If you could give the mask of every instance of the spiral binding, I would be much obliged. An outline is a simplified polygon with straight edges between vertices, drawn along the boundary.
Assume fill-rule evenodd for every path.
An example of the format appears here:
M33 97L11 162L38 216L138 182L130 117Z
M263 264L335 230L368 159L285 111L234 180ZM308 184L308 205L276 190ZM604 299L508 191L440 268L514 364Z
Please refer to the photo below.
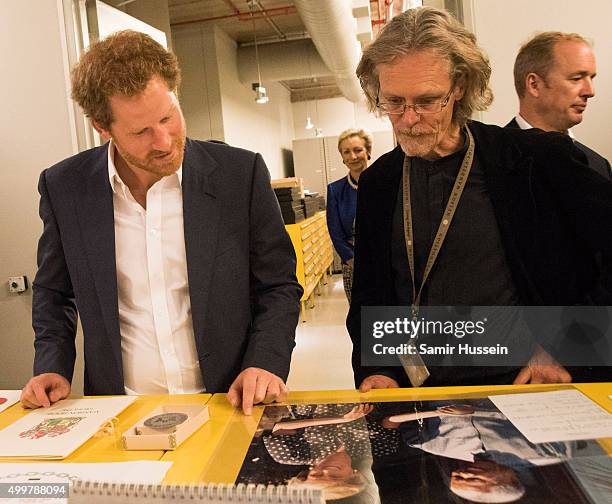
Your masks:
M205 502L251 503L288 504L311 504L324 502L322 490L318 488L305 486L295 487L289 486L230 484L209 484L155 485L131 483L114 483L78 480L71 483L70 496L88 496L107 497L169 500L187 500Z

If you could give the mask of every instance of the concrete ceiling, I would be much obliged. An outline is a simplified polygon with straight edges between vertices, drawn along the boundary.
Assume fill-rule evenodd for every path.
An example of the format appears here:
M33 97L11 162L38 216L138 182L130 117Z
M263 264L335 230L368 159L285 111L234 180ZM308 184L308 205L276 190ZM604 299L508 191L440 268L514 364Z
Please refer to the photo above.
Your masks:
M168 0L171 26L178 26L191 23L209 23L217 25L239 44L254 42L254 28L257 35L258 42L273 38L278 42L289 36L304 36L306 31L292 0L261 0L255 2L253 20L246 0Z
M236 41L240 44L253 42L253 23L250 16L249 3L245 0L168 0L171 25L177 25L200 22L217 24ZM283 40L283 36L298 36L307 33L303 23L298 14L293 0L256 0L256 6L254 10L255 26L258 41L274 37L276 41ZM374 27L383 23L386 16L386 0L370 0L370 4L372 23ZM397 4L401 0L394 0Z
M256 34L258 44L262 44L307 38L309 35L299 15L293 0L254 0L252 17L247 0L168 0L168 5L171 28L191 24L205 24L216 25L224 31L241 46L253 45ZM291 91L291 101L302 101L342 96L331 75L327 77L320 77L313 79L281 80L281 84ZM370 0L372 24L375 33L384 20L385 16L385 0ZM103 0L120 8L134 0Z

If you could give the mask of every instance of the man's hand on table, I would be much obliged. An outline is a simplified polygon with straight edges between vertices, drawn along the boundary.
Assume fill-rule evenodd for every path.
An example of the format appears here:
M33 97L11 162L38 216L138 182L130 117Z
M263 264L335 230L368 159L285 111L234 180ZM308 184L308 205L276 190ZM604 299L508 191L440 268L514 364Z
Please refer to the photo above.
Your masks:
M287 388L282 379L276 375L270 372L260 368L251 367L244 370L239 374L230 387L227 397L231 404L235 407L241 407L245 415L251 415L253 405L264 402L265 404L277 401L284 401L287 395Z
M562 366L548 353L544 349L538 345L534 353L526 366L521 369L514 381L514 384L522 384L569 383L572 381L572 377L563 366Z
M45 373L32 377L24 387L21 394L20 400L23 407L33 409L41 407L47 407L56 402L69 396L71 390L71 386L67 379L61 375L56 373Z
M383 375L371 375L364 379L360 385L359 390L361 392L367 392L373 389L399 388L399 384L393 379L387 376Z

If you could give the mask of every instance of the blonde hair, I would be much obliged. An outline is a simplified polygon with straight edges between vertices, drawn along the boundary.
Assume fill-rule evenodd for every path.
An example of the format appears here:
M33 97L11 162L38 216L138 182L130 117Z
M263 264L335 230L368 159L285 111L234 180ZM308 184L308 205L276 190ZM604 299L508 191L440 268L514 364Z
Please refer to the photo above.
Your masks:
M174 55L146 34L130 30L123 30L115 33L100 41L94 42L82 56L77 64L72 70L72 97L82 108L86 116L97 122L102 128L109 130L113 120L109 102L112 95L135 96L144 91L151 78L158 76L165 82L170 90L177 91L181 77L177 59Z
M371 153L373 142L373 138L371 134L363 129L350 128L339 134L338 140L338 150L341 154L341 143L347 139L356 136L360 138L364 141L364 145L366 150L368 154L372 154Z
M513 71L515 88L519 97L524 97L526 90L526 78L528 74L534 73L545 79L555 63L554 50L557 44L561 42L574 42L583 43L589 46L592 46L585 38L576 33L566 33L554 31L540 33L536 35L522 45L517 55L514 65Z
M447 11L431 7L424 7L408 10L392 19L381 31L377 38L365 50L356 71L371 110L376 110L377 99L379 91L379 79L377 65L389 63L396 58L415 51L432 50L441 58L447 59L450 63L450 77L453 85L462 84L464 93L463 97L456 102L453 112L453 121L457 124L464 125L475 110L485 110L492 103L493 97L489 84L491 69L487 55L476 43L476 37Z

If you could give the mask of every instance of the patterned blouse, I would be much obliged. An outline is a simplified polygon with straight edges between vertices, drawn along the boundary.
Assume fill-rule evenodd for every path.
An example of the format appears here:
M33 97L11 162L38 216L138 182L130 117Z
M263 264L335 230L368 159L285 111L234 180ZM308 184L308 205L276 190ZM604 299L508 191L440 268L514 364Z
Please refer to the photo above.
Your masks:
M398 430L386 429L367 417L340 424L312 426L301 429L294 435L265 435L262 440L269 454L277 463L295 465L314 465L343 446L350 458L378 458L397 453L400 441L400 436ZM292 420L316 418L339 417L351 411L355 404L324 404L320 405L299 405L290 407Z

